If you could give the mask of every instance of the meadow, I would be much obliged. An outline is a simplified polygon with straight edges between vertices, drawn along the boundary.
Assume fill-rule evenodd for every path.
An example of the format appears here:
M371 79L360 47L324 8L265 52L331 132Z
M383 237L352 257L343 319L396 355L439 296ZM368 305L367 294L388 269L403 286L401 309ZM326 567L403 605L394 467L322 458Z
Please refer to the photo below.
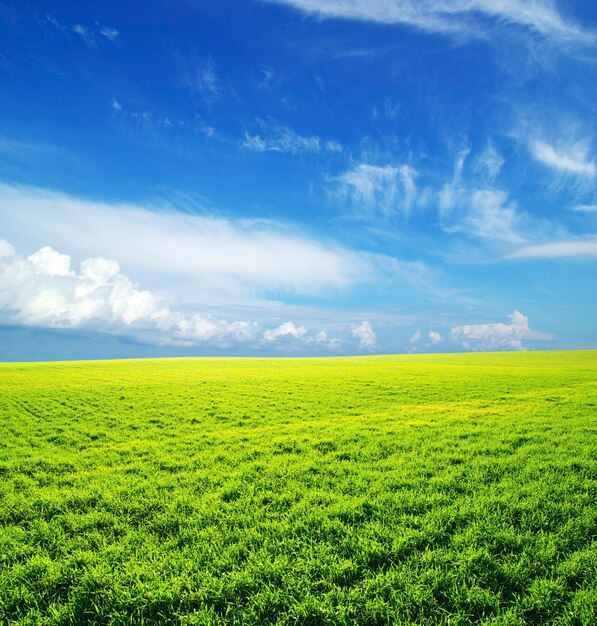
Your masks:
M597 352L537 352L531 353L393 356L326 359L173 359L0 365L0 624L403 625L597 625Z

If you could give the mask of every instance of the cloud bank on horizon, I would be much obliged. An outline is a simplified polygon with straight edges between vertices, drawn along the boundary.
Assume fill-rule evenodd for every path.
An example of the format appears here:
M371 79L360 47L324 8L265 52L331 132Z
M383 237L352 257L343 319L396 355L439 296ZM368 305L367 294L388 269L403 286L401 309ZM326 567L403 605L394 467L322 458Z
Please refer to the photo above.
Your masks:
M71 2L9 2L0 13L0 73L6 86L0 113L0 359L76 357L81 336L111 337L117 357L132 354L130 345L148 345L160 354L330 354L582 348L597 348L595 317L597 286L597 5L581 0L570 5L552 0L260 0L148 7L143 13L129 0L73 9ZM47 336L44 349L19 345L24 332Z

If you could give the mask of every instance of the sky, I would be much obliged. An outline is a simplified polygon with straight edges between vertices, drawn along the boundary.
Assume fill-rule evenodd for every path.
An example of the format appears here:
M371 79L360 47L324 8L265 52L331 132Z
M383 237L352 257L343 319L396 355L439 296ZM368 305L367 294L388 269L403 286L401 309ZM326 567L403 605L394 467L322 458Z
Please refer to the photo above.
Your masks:
M163 0L96 2L0 0L0 361L207 355L291 356L597 348L597 4L592 0Z

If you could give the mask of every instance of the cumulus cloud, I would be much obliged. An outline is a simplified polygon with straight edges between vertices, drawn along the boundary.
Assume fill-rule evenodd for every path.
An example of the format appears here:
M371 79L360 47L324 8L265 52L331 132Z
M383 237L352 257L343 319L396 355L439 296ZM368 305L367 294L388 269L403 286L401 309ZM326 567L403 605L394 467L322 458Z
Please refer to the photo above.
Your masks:
M562 16L552 0L451 0L447 2L443 0L268 0L292 6L302 11L322 17L351 19L391 24L404 24L429 32L475 37L484 35L487 31L486 20L490 19L501 25L510 24L532 31L551 41L562 44L589 44L595 42L595 35L584 30L578 25Z
M337 177L329 178L332 185L332 194L338 199L348 204L357 217L366 218L372 218L378 215L387 216L398 213L408 215L416 198L416 181L417 172L408 165L387 165L381 166L359 163Z
M358 341L361 348L371 349L375 345L377 337L369 321L364 321L352 328L352 334Z
M525 350L523 340L547 340L552 338L549 334L535 331L530 329L527 316L516 310L508 316L510 323L493 323L458 326L451 329L451 338L467 350L477 351L494 350Z
M220 347L226 347L252 342L256 346L262 338L271 343L282 337L302 340L325 347L333 347L337 343L328 339L325 330L309 338L305 327L288 322L274 329L263 332L258 322L220 319L213 316L172 310L160 297L150 291L138 288L121 270L117 261L101 257L89 258L81 262L77 271L71 268L71 257L46 246L27 257L19 256L9 242L0 241L0 322L19 325L66 329L87 329L119 335L129 335L146 342L161 345L189 346L207 344Z
M5 319L18 323L58 328L74 328L85 327L91 323L105 329L121 329L140 320L156 325L172 314L168 310L161 307L158 301L150 292L137 289L129 279L121 273L117 262L102 258L90 258L81 263L78 273L72 270L70 256L56 251L48 245L24 259L4 242L3 249L9 251L1 258L0 289L0 308Z
M430 331L428 335L429 340L432 345L436 345L442 342L443 339L441 334L435 331Z
M581 141L569 146L564 146L558 149L546 142L542 141L533 141L530 145L531 152L535 158L543 164L551 168L564 173L587 177L594 178L597 172L595 161L590 159L589 154L588 141Z
M156 288L192 290L199 301L229 301L234 303L266 293L323 294L347 288L368 278L373 270L366 257L327 241L319 241L292 231L278 223L262 220L230 220L203 214L199 215L150 206L122 205L87 201L44 190L0 185L0 220L3 225L3 236L22 247L39 248L49 243L56 249L66 249L80 258L92 256L118 259L128 273Z
M27 257L36 274L40 274L50 276L68 276L71 274L70 267L70 257L65 254L60 254L47 245L33 254Z
M191 346L208 345L212 347L227 348L244 345L254 348L268 346L276 348L293 347L334 350L340 346L340 339L328 337L326 330L310 333L307 328L291 321L285 322L274 328L264 330L258 321L221 319L213 315L175 309L162 297L148 290L140 288L123 273L117 261L103 257L86 258L74 269L70 256L46 246L26 257L19 255L10 243L0 239L0 324L32 326L56 329L84 329L116 335L126 335L154 345Z
M262 335L264 341L268 344L276 344L280 348L289 347L293 349L298 349L308 347L315 350L321 349L330 350L335 350L339 348L342 342L337 338L330 338L325 330L321 330L313 335L306 326L297 326L293 321L288 321L281 324L277 327L265 330Z
M281 338L288 337L296 339L303 338L309 330L303 326L296 327L294 323L290 321L288 321L273 329L266 330L263 334L264 341L273 342Z

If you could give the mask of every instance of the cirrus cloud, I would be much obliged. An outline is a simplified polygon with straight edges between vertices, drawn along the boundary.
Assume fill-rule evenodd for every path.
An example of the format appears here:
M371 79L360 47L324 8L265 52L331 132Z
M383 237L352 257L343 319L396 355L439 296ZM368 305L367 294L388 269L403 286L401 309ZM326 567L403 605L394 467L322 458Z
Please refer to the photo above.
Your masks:
M385 24L403 24L429 32L474 37L482 36L488 30L484 20L491 20L500 25L509 24L527 29L542 36L547 40L562 44L592 44L595 40L595 34L582 28L561 14L552 0L452 0L448 2L444 0L268 0L281 4L285 4L307 13L329 18L337 18L375 22Z
M199 301L214 299L236 302L245 298L276 292L311 296L349 287L368 278L374 270L366 256L329 241L321 241L296 232L282 224L265 220L233 220L208 214L173 211L154 205L124 204L89 201L42 189L0 185L0 219L3 224L2 235L22 247L41 247L49 244L56 248L67 249L79 258L94 257L116 258L136 279L161 288L184 285L186 291L193 291Z

